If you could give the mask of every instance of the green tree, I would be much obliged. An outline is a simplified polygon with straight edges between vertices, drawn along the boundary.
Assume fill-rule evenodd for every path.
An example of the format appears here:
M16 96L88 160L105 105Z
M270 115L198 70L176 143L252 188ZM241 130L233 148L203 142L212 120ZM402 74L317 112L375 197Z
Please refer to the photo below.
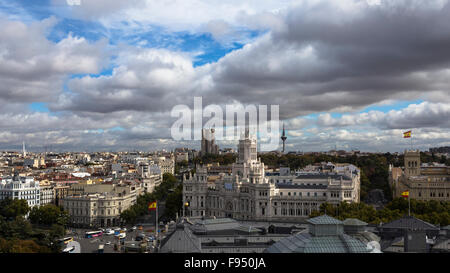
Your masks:
M20 199L12 199L6 198L8 199L1 200L0 203L0 215L8 219L14 219L17 217L26 215L30 210L30 209L26 200Z
M31 211L29 217L30 221L35 224L46 225L58 224L63 226L67 224L69 217L68 213L61 208L55 205L51 204L47 204L40 207L34 207Z

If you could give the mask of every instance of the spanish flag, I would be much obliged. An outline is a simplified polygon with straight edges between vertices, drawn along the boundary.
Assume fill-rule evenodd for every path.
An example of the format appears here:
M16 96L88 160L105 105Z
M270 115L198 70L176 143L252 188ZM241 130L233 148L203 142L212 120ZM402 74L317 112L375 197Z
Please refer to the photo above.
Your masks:
M404 138L410 138L411 136L411 132L413 131L409 131L402 133L404 134Z
M406 192L402 192L401 196L407 198L409 197L409 191L404 191Z
M153 202L151 202L148 207L148 209L149 211L156 210L157 206L157 202L155 201Z

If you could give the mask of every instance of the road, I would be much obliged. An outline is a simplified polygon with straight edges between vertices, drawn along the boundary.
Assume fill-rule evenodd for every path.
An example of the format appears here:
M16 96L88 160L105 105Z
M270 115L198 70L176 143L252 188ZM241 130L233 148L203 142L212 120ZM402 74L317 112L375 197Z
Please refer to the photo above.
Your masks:
M120 253L114 250L114 244L118 242L116 237L113 235L107 235L105 234L99 237L95 238L84 238L85 232L93 230L87 229L73 229L72 232L68 233L67 236L71 236L74 238L74 242L68 242L71 243L78 244L78 249L76 248L77 252L71 252L74 253L97 253L99 245L104 244L104 253ZM150 232L138 230L133 231L127 230L125 241L133 241L137 235L143 233L147 236L154 236L154 232ZM164 234L160 232L160 239L164 238ZM108 246L107 242L111 242Z

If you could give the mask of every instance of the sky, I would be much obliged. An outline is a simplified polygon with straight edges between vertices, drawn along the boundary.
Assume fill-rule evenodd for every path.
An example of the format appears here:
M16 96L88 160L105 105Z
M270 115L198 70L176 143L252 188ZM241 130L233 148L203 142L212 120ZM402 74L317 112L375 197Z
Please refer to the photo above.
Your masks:
M19 150L25 142L29 151L117 151L136 150L151 151L185 146L198 149L201 141L174 141L170 130L176 119L170 115L175 105L193 106L194 97L202 97L204 105L279 105L279 115L287 130L286 150L291 151L325 151L333 149L356 150L372 152L399 152L412 147L423 150L439 146L450 146L450 2L442 0L344 0L336 1L314 0L227 0L89 0L0 0L0 150ZM219 142L220 147L235 147L236 141ZM412 140L404 139L402 133L412 129Z

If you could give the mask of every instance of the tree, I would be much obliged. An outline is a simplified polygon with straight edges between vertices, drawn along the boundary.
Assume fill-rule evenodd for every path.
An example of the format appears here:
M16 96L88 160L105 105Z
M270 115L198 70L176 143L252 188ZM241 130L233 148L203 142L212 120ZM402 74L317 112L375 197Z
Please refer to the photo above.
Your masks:
M12 199L6 198L8 199L1 200L0 203L0 215L8 219L14 219L19 216L23 216L27 214L30 210L29 206L27 201L22 199Z
M67 224L69 217L68 213L61 208L55 205L51 204L47 204L40 207L34 207L31 211L29 217L30 221L35 224L47 225L49 226L53 224L58 224L63 226Z

